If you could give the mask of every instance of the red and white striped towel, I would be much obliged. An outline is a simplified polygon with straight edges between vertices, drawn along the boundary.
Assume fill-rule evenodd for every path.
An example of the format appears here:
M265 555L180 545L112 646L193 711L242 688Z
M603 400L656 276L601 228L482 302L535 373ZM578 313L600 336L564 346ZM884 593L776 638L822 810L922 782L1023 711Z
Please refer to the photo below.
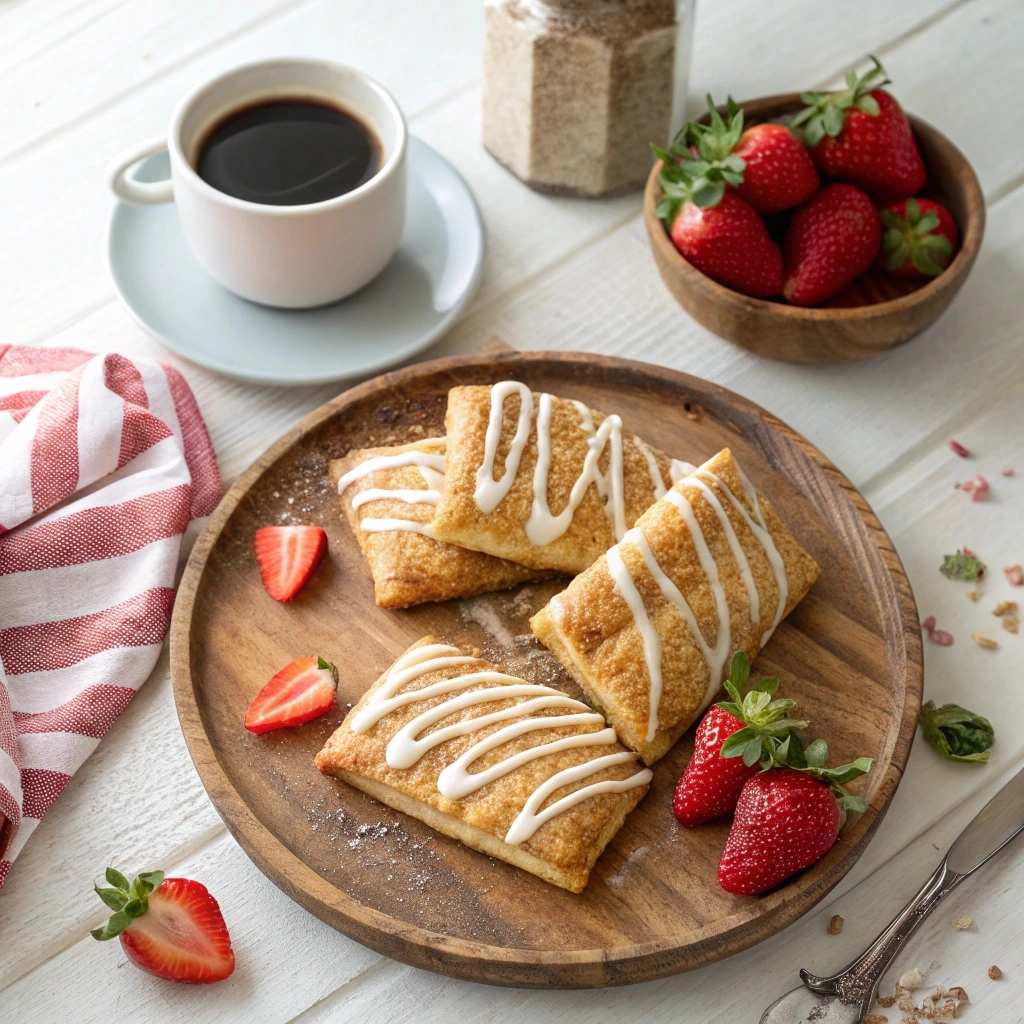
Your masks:
M212 445L190 388L174 367L151 360L65 349L0 346L0 885L38 822L153 669L168 628L181 536L191 519L209 514L218 502L220 483Z

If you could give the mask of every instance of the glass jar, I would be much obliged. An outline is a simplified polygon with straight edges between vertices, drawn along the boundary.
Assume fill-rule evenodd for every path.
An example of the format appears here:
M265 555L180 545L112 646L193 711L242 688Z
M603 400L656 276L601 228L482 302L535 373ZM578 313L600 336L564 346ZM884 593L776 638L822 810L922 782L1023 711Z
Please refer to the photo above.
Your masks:
M491 154L529 186L541 192L603 197L643 186L652 163L649 143L665 144L683 123L692 43L693 0L486 0L483 101L483 143Z

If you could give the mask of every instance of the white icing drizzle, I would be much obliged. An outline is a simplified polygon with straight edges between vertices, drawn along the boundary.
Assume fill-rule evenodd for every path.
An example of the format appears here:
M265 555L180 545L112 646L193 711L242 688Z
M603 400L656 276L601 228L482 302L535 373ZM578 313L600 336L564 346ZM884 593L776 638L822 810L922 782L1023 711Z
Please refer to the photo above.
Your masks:
M607 552L606 559L613 583L631 610L642 639L650 683L650 706L647 739L650 743L657 733L658 711L663 690L662 647L660 636L650 620L642 597L618 550L624 542L636 547L662 593L680 612L710 672L704 703L709 701L720 684L731 645L731 624L728 605L716 563L689 500L675 488L665 495L679 511L693 539L700 563L708 579L715 601L718 623L715 646L711 648L702 634L692 610L680 591L660 567L644 534L637 527L628 531L618 545ZM748 560L733 526L718 496L699 476L705 476L717 484L742 517L762 547L772 567L781 595L773 624L761 637L762 648L782 618L788 598L788 584L784 562L764 522L756 492L737 464L736 468L746 495L754 511L753 517L719 476L703 468L690 467L693 471L685 477L686 483L699 489L718 518L736 561L749 596L751 624L760 622L760 597ZM677 467L688 465L673 461L673 478Z
M552 688L528 683L495 670L472 672L403 693L401 688L427 672L472 663L478 659L462 655L458 649L441 643L414 649L395 662L382 686L350 721L353 733L365 732L393 710L438 696L455 694L411 720L390 739L386 751L386 761L392 768L410 769L432 748L451 739L476 732L482 727L552 707L572 708L573 714L528 718L505 727L481 739L439 775L437 790L450 799L461 799L534 759L553 753L577 747L609 745L616 742L615 731L609 728L595 732L573 735L533 747L498 762L482 772L471 775L467 769L472 762L504 743L530 731L576 724L604 724L604 718L585 705ZM595 758L554 775L534 791L510 828L505 841L514 846L530 838L542 824L585 799L601 793L626 791L649 782L653 774L646 768L625 780L594 783L567 795L538 813L543 802L560 787L589 777L614 764L637 760L632 750ZM513 706L438 729L419 739L420 734L446 717L471 706L518 697L531 697ZM481 682L502 684L459 694Z
M414 465L431 469L441 474L442 481L445 464L445 455L415 450L410 450L392 455L373 457L361 463L345 474L338 480L338 494L342 494L354 482L378 470Z
M606 728L601 731L574 735L529 748L478 773L470 774L467 769L469 765L491 750L529 731L561 727L572 724L604 724L603 716L590 712L570 715L535 717L504 727L475 744L455 762L444 769L438 780L438 790L448 799L461 799L521 766L548 754L580 746L616 744L617 738L614 728Z
M622 436L621 419L617 416L607 416L592 436L586 427L593 427L592 417L581 421L581 427L587 435L588 451L581 471L573 485L566 507L557 516L551 513L548 502L547 487L552 454L550 425L553 400L551 394L540 394L536 425L537 437L537 461L535 466L533 484L534 494L530 516L525 527L527 537L536 547L550 544L566 532L579 505L592 481L596 484L595 469L606 444L610 442L611 450L607 487L609 494L605 508L611 519L617 537L621 537L626 531L623 486Z
M656 500L661 499L667 491L656 457L647 444L638 437L633 436L633 441L646 460Z
M623 561L617 545L610 548L606 554L607 565L614 584L629 606L642 639L650 683L649 698L649 722L646 736L647 742L653 741L657 731L659 707L663 688L662 671L662 648L660 636L647 614L643 599L638 590L631 574ZM639 531L632 530L625 536L631 539L630 535Z
M552 454L551 431L552 395L540 394L536 425L537 462L534 471L532 508L525 530L531 544L542 546L552 543L565 533L589 486L593 481L611 521L616 538L620 540L626 531L623 475L622 422L617 415L608 415L596 430L590 410L581 402L573 401L581 417L580 427L587 438L588 450L583 467L571 490L569 501L561 513L553 515L548 504L547 486ZM483 461L477 471L475 497L478 508L488 516L510 490L519 469L523 451L530 436L534 402L529 388L520 382L506 381L493 386ZM504 400L514 393L520 394L520 410L516 430L501 478L494 480L495 461L501 435ZM598 464L606 445L611 449L607 476L601 473Z
M779 599L775 617L772 624L761 639L761 647L765 645L782 619L788 600L788 580L784 561L773 539L764 522L756 492L737 463L735 467L739 476L756 518L752 517L728 486L718 477L707 469L699 469L699 473L710 478L718 484L749 527L761 545L770 564L779 590Z
M507 833L505 841L511 845L517 845L532 836L541 825L586 799L604 793L621 793L648 782L654 777L650 769L644 769L627 779L619 781L608 780L586 786L565 796L538 813L538 809L551 794L561 787L590 776L605 768L635 760L637 755L630 750L600 757L557 773L540 786L529 798Z
M441 498L440 491L429 489L425 490L421 489L396 489L368 488L356 495L351 502L354 510L369 502L384 499L391 499L400 501L410 504L428 504L436 506Z
M518 472L523 451L529 438L534 404L531 390L523 383L512 381L506 381L492 386L489 422L485 437L485 454L483 462L477 471L475 497L477 505L483 513L489 515L508 493ZM506 457L503 475L498 481L494 479L494 465L502 429L504 399L515 392L520 395L520 408L517 426L509 453Z
M374 500L390 499L412 504L427 504L435 506L439 503L444 482L444 455L412 450L391 455L371 458L355 467L339 479L337 493L341 494L354 482L380 470L416 465L427 486L426 490L367 488L356 495L351 502L354 510ZM404 519L366 517L359 522L360 530L371 533L401 531L418 533L431 538L435 536L431 524Z
M760 600L749 562L734 528L716 493L695 474L685 479L687 484L699 488L718 518L740 572L741 577L747 589L750 608L750 619L752 626L760 622ZM727 489L721 480L716 479L726 491Z
M696 472L697 467L690 463L680 460L672 459L670 469L670 475L673 485Z

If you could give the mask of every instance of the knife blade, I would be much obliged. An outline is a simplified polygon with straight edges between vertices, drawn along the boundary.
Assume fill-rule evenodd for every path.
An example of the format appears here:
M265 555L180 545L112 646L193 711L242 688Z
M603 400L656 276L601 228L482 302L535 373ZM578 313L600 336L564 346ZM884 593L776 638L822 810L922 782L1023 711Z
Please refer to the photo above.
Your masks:
M963 831L950 848L946 860L948 867L959 875L968 875L979 867L1024 829L1024 768L1004 786L985 806Z

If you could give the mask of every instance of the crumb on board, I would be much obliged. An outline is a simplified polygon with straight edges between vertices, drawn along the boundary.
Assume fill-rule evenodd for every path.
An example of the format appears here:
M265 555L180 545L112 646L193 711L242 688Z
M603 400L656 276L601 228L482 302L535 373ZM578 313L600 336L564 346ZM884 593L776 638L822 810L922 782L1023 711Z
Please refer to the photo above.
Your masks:
M999 646L998 642L980 631L977 631L972 634L972 638L977 646L987 649L997 649Z
M877 1003L884 1008L890 1008L896 1004L897 998L894 994L890 996L877 997Z
M973 589L969 589L966 593L966 595L970 601L975 602L979 601L979 595L977 590Z
M957 918L953 925L954 929L960 931L966 931L971 927L972 919L969 915L964 915L958 918Z
M1017 615L1008 615L1003 618L1001 623L1004 630L1012 634L1019 634L1020 620Z
M1018 613L1018 604L1016 601L1004 600L997 603L992 612L993 616L1000 617Z
M837 935L841 933L844 925L844 919L839 915L833 915L830 919L827 928L828 935Z
M888 1017L884 1015L872 1013L863 1018L863 1024L888 1024Z
M997 965L993 965L988 968L987 975L992 980L997 980L1002 977L1003 973Z

